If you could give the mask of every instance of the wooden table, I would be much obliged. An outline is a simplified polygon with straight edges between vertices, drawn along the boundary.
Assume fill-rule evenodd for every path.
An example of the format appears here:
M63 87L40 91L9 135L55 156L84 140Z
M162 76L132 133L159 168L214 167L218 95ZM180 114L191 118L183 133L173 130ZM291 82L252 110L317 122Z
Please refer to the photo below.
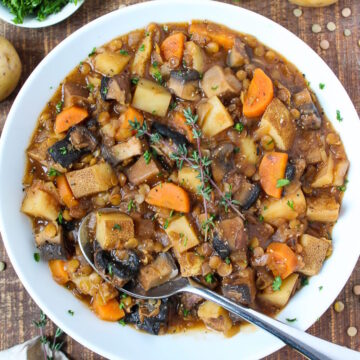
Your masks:
M227 0L223 2L232 3L253 10L279 23L296 34L308 44L328 63L347 90L358 112L360 108L360 48L358 44L360 37L360 3L356 0L339 0L338 4L323 9L303 9L303 15L298 19L292 14L296 6L290 4L285 0L243 0L235 1ZM81 9L70 18L63 22L52 27L38 30L31 30L19 28L0 21L0 33L11 41L18 51L23 63L23 71L21 83L23 83L39 62L59 43L77 29L92 20L115 9L124 4L129 5L140 1L120 1L87 0ZM26 292L14 271L8 258L2 242L0 242L0 259L7 263L7 269L0 274L0 350L7 348L37 335L37 330L31 322L38 319L40 310ZM360 350L360 340L358 335L351 339L346 333L348 326L360 326L360 307L359 298L352 293L352 289L355 284L360 283L360 269L357 267L338 299L344 302L345 310L341 313L336 313L332 307L310 328L310 333L332 342ZM64 350L73 359L104 359L98 355L91 352L67 336ZM303 358L290 348L286 347L280 351L268 357L268 360L299 359ZM8 112L19 88L5 101L0 104L0 130L2 129ZM313 34L310 26L316 22L324 28L320 34ZM330 48L326 51L320 49L319 43L322 38L330 41ZM341 10L345 7L350 7L352 11L352 16L348 18L341 17ZM338 29L332 33L326 30L326 23L333 20ZM353 34L347 38L343 35L344 29L350 29ZM48 324L46 331L50 334L54 331L54 325Z

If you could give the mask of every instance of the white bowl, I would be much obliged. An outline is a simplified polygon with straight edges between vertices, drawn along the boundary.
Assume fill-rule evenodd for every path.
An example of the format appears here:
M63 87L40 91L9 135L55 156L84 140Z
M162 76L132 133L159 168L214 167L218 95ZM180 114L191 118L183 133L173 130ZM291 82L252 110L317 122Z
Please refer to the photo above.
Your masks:
M261 41L285 56L303 72L311 82L326 113L342 137L351 164L348 188L345 194L340 218L333 232L334 253L326 262L320 274L310 279L310 284L299 291L279 316L280 320L297 317L298 321L291 325L305 330L321 316L335 299L350 276L360 252L360 241L356 238L360 206L358 186L360 182L360 163L358 159L360 124L357 114L346 92L337 78L319 56L297 37L277 24L259 15L244 9L222 3L197 0L165 0L143 3L116 11L100 18L83 27L58 45L35 69L19 93L8 116L2 136L0 147L0 227L8 254L17 273L28 292L47 315L70 336L92 350L110 359L139 359L158 360L170 357L174 360L201 358L219 360L240 355L241 359L259 359L281 348L284 344L263 331L244 331L229 339L210 331L161 336L151 336L118 324L99 321L85 305L75 298L70 292L53 281L46 263L32 260L35 247L29 219L19 211L23 197L22 182L25 160L25 151L39 114L59 83L95 46L100 46L116 36L144 26L151 22L179 22L194 19L206 19L225 24L231 28L254 35ZM340 124L336 119L337 108L344 119ZM326 83L325 90L319 90L318 83ZM68 315L69 308L75 312L74 316Z
M1 19L13 25L26 28L41 28L53 25L62 21L70 16L79 9L84 2L84 0L78 0L76 5L72 3L67 4L61 11L55 14L50 15L46 19L42 21L38 21L35 16L29 16L25 17L22 24L17 24L13 22L15 15L11 14L9 9L0 2L0 19Z

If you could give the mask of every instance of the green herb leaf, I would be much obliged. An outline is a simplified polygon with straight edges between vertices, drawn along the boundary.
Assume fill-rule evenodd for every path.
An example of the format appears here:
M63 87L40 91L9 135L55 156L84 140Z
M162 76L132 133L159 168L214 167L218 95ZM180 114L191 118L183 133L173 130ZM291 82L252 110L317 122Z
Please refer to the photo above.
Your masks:
M111 276L113 276L113 272L112 265L110 264L108 264L107 271L108 269L108 274Z
M129 211L127 212L131 212L134 208L135 211L136 207L136 204L133 203L135 202L131 199L128 204L127 210Z
M240 123L236 123L234 127L234 129L238 131L240 133L243 131L244 127L244 125L243 124L239 122Z
M205 281L210 284L214 282L214 279L213 274L210 273L205 276Z
M263 215L259 215L259 216L258 218L261 223L262 221L263 223L264 219Z
M36 252L33 254L33 256L35 261L38 262L40 261L40 253Z
M340 186L337 186L337 189L342 192L345 192L347 188L347 185L348 181L349 180L345 179L344 184Z
M289 183L290 185L290 180L286 179L278 179L277 181L276 188L280 188L288 185Z
M319 87L322 91L325 87L325 84L323 83L319 83Z
M167 219L166 218L163 228L166 230L168 228L169 224L169 220Z
M123 326L127 325L126 324L124 320L122 319L118 321L119 324Z
M87 88L91 94L94 90L94 85L90 83L88 85L87 83Z
M64 105L63 101L60 101L55 105L56 113L60 113L62 111L63 103Z
M151 159L152 155L148 150L146 150L143 155L145 160L145 163L148 164L149 164Z
M121 301L119 305L120 310L121 309L124 309L125 308L125 304Z
M229 265L231 262L228 256L225 260L225 263Z
M307 277L303 277L301 280L301 285L303 286L307 286L309 283L309 279Z
M342 116L341 115L340 110L336 110L336 119L340 122L344 121L343 120Z
M135 85L138 84L139 80L139 78L135 77L133 78L131 78L131 83Z
M123 49L121 49L120 52L121 55L129 55L128 51Z
M62 224L63 222L63 218L62 211L60 211L58 215L58 216L57 220L59 224Z
M323 290L323 286L319 286L319 291L322 291Z
M74 316L74 311L72 310L68 310L68 314L71 314L69 315Z
M287 318L286 317L286 321L291 323L297 321L297 318L291 318L293 319Z
M59 148L59 150L61 154L62 155L66 155L67 153L67 149L64 145L64 147Z
M143 52L145 49L145 45L143 44L139 47L139 51Z
M190 311L184 308L183 310L183 314L185 318L186 317L189 315Z
M158 70L154 72L153 75L153 76L157 83L158 82L160 84L162 84L163 80L161 72Z
M288 206L293 210L294 210L294 201L292 200L288 200L287 203Z
M115 224L112 229L113 230L121 230L121 226L119 224Z
M96 47L94 47L90 53L88 55L89 57L93 57L91 56L95 55L96 51Z
M279 291L281 287L282 283L282 280L280 276L276 276L274 280L272 285L272 289L275 291Z
M54 176L58 176L62 174L55 169L51 167L48 172L47 175L51 177Z
M64 332L59 328L58 327L55 334L55 338L58 338L60 336L62 336L60 335Z

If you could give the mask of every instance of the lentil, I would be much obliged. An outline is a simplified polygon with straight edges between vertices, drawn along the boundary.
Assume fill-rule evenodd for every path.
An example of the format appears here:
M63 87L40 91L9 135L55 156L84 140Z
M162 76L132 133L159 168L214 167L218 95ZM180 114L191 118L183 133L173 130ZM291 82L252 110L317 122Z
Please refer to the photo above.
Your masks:
M321 40L320 42L320 46L323 50L327 50L328 49L330 45L328 41L326 40Z
M6 265L5 264L3 261L0 261L0 272L5 270Z
M351 30L349 29L345 29L344 31L344 35L347 37L351 35Z
M353 291L355 295L359 296L360 294L360 285L356 285L353 287Z
M336 301L338 302L335 302L334 306L334 310L339 313L343 311L344 309L344 303L340 301Z
M341 12L343 17L347 18L348 17L351 15L351 9L349 8L345 8L341 10L343 11Z
M320 30L322 30L320 25L318 24L313 24L312 27L312 32L314 33L318 33L322 31Z
M336 26L334 22L328 22L327 25L327 29L330 31L334 31L336 30Z
M357 328L352 326L348 328L347 331L348 336L353 337L357 334Z
M297 17L301 17L303 12L302 11L300 8L295 8L293 11L294 16Z

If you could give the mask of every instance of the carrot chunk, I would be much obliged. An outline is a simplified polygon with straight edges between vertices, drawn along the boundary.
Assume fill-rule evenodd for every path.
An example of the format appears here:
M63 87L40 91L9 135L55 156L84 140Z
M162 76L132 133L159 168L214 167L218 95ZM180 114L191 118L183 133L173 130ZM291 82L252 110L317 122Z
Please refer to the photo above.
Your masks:
M112 299L107 302L106 303L98 293L94 298L93 301L92 306L93 310L98 317L103 320L108 321L117 321L124 317L125 313L123 309L120 309L119 304L119 303L116 299Z
M65 204L68 208L72 208L78 206L79 202L75 198L70 187L66 178L65 175L61 175L56 178L56 184L61 198Z
M161 183L150 190L145 200L148 204L156 206L175 210L176 211L187 213L190 211L190 201L189 196L186 191L182 188L172 183Z
M269 104L273 98L273 87L272 80L259 68L254 70L253 78L246 94L243 106L243 112L245 116L251 118L260 116L264 113L266 108Z
M142 126L144 119L144 118L142 114L138 111L132 107L128 107L128 108L125 112L120 118L120 125L115 136L116 140L119 141L123 141L136 134L136 131L132 129L131 125L130 125L129 121L133 122L138 121Z
M177 130L179 130L179 132L183 133L190 142L194 142L194 140L193 133L191 128L186 122L185 116L180 112L175 112L172 119L172 123Z
M178 59L179 63L180 64L182 60L184 47L184 43L186 38L184 34L180 32L176 33L169 36L162 42L161 47L161 51L163 55L165 60L168 61L173 58Z
M289 246L283 243L273 242L268 246L266 251L269 255L269 259L267 264L270 270L273 272L274 276L279 276L284 279L293 273L296 269L298 265L298 261L296 256Z
M88 112L86 109L76 106L72 106L67 108L66 108L59 113L56 118L55 125L55 132L58 133L65 132L71 127L79 123L88 117Z
M267 194L276 198L281 198L282 191L282 187L277 187L278 180L283 179L285 175L285 172L288 159L288 154L284 153L276 152L272 152L264 155L262 159L259 167L260 183L263 189Z
M48 262L52 275L53 279L59 284L62 285L66 284L70 279L69 275L68 274L65 269L66 261L60 260L51 260Z

